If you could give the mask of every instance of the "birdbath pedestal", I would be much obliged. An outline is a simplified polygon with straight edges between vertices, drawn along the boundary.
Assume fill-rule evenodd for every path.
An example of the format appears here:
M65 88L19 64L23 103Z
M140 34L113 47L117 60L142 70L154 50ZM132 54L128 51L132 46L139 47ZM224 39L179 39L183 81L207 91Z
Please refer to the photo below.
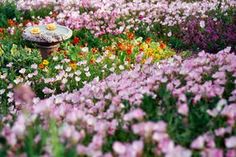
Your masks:
M41 55L43 59L46 59L52 52L56 51L59 47L61 42L66 40L70 38L72 35L72 30L64 26L58 25L56 23L55 27L56 25L55 29L51 30L47 29L47 25L43 25L33 26L27 27L24 31L22 35L24 39L32 42L36 43L37 48L40 50ZM31 30L35 29L38 30L34 32Z

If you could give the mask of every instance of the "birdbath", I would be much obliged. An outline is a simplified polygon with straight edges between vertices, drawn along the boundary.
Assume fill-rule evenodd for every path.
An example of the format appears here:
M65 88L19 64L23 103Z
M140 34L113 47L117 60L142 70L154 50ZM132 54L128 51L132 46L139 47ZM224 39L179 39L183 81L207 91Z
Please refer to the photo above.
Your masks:
M43 25L33 26L27 27L24 31L22 35L24 39L32 42L36 43L37 48L40 50L41 55L43 59L47 58L51 53L57 50L58 50L59 47L61 42L68 39L72 36L72 30L64 26L63 26L56 24L49 24L47 25Z

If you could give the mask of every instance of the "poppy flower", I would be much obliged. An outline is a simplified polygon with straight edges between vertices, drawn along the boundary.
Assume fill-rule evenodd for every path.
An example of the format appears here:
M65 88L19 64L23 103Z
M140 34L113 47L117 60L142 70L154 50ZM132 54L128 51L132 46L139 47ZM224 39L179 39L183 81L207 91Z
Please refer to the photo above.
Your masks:
M127 32L128 39L133 40L134 38L134 33L129 32L128 34Z
M161 49L165 49L166 48L166 44L162 43L160 43L160 47Z
M2 28L0 28L0 34L3 34L4 33L4 29Z
M9 20L7 21L9 26L13 27L13 25L14 27L16 23L11 19L7 19Z
M45 68L44 64L40 63L39 66L40 69L44 69Z
M150 43L152 39L149 37L146 39L146 43L150 44L148 43Z
M71 42L75 45L77 45L80 41L81 40L77 37L74 37L73 42Z

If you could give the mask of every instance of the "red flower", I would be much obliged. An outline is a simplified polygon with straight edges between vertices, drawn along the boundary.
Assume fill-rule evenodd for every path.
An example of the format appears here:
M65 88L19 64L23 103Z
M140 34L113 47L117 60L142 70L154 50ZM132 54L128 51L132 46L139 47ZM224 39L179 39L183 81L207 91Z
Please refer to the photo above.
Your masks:
M81 40L77 37L74 37L73 42L71 42L75 45L79 43L80 41Z
M4 29L2 28L0 28L0 34L3 34L4 33Z

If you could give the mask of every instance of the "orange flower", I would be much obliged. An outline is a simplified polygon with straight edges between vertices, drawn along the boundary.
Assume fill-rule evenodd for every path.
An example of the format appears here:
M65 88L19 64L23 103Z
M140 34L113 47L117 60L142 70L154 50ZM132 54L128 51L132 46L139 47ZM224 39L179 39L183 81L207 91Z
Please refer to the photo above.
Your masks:
M4 33L4 29L2 28L0 28L0 34L3 34Z
M125 50L125 45L121 43L119 43L117 44L120 50Z
M146 39L146 43L150 44L148 43L150 43L152 39L149 37Z
M72 62L69 63L69 65L74 71L77 67L77 64L76 63L72 61Z
M94 58L93 60L92 58L90 61L91 64L94 64L95 62Z
M96 48L92 48L92 52L95 53L97 53L98 49Z
M128 45L127 50L126 51L128 55L131 55L133 50L133 46L132 45Z
M13 25L14 27L15 23L12 19L8 19L8 25L12 27Z
M132 60L129 58L127 58L126 61L130 62Z
M127 35L130 40L134 39L134 33L130 32L128 32Z
M40 69L44 69L45 67L46 66L42 63L40 63L39 66Z
M166 47L166 44L165 44L161 42L160 44L160 48L163 49L167 48Z

